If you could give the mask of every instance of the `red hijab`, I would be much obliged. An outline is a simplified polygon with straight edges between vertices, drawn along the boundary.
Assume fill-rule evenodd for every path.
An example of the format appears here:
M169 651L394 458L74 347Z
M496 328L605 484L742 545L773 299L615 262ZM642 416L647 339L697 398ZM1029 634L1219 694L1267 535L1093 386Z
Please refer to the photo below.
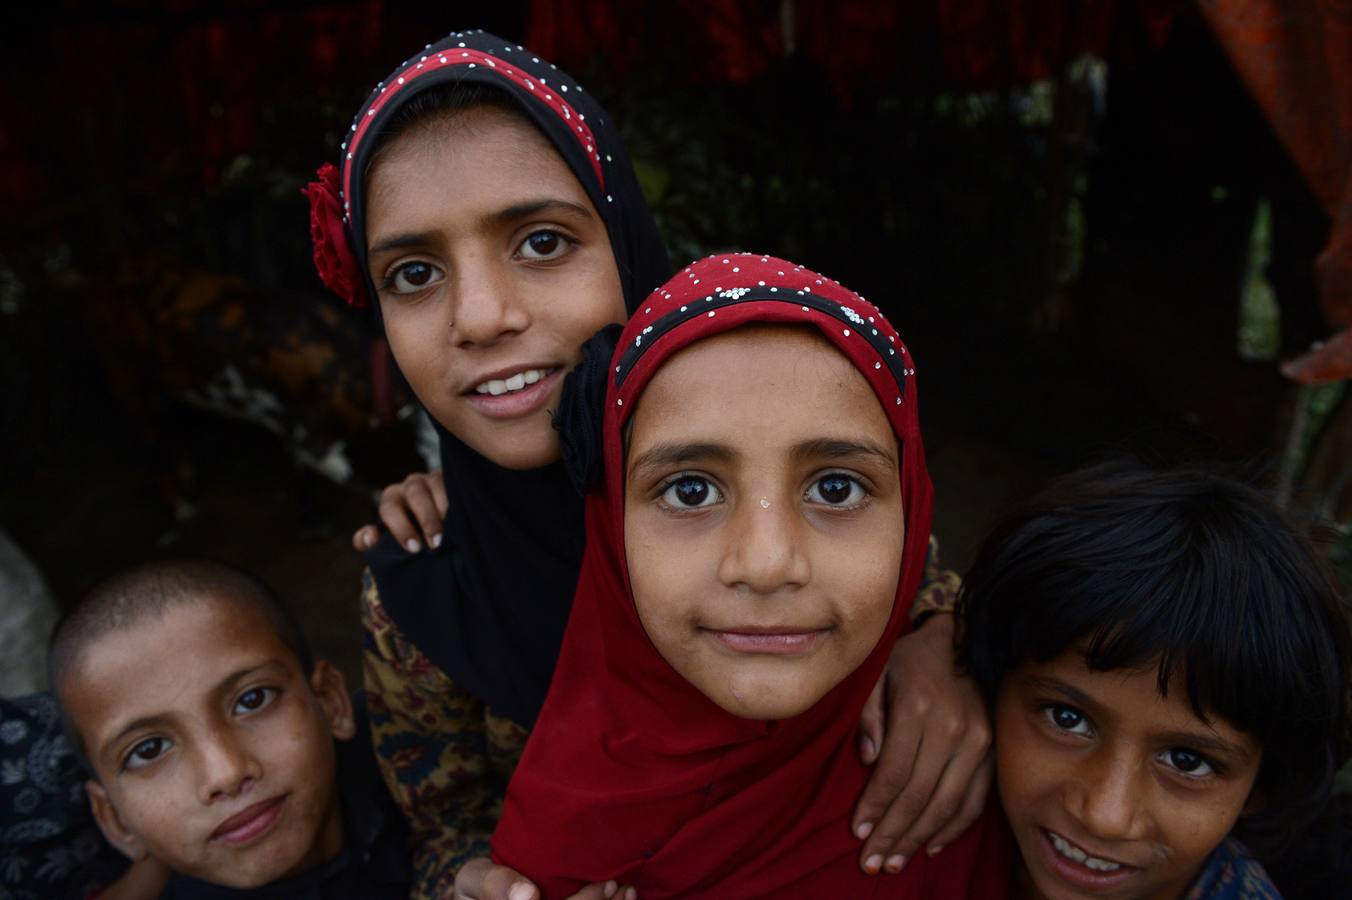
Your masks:
M918 589L930 531L932 493L919 431L913 361L894 329L872 305L838 283L787 261L749 254L715 254L686 268L642 302L624 331L610 369L603 426L604 483L586 499L586 555L553 684L511 785L493 842L495 859L532 878L550 899L568 895L586 883L613 879L636 886L643 900L671 897L1003 897L1008 879L1010 852L1002 830L989 813L934 859L919 855L898 875L868 876L857 865L862 843L850 832L850 816L870 773L859 760L855 741L861 709L884 667L893 643L908 627L907 602ZM906 540L896 598L884 636L859 668L806 712L772 723L742 719L723 710L680 676L655 650L640 623L630 591L623 538L624 428L648 381L669 357L695 341L753 322L813 325L867 377L898 438Z

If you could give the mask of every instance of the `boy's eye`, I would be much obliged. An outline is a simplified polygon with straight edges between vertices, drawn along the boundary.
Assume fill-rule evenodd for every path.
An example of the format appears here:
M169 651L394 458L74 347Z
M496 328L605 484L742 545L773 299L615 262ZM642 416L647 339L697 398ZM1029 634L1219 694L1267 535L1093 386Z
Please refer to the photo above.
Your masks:
M866 492L858 480L850 476L838 473L833 473L820 478L808 489L805 498L808 502L843 507L856 505L866 497Z
M722 501L722 493L706 479L698 476L687 475L670 482L661 495L661 499L675 509L691 509L712 506Z
M1058 729L1078 735L1090 735L1091 731L1086 717L1079 711L1072 707L1061 705L1051 705L1044 708L1044 713L1052 725Z
M529 260L546 260L558 258L564 254L571 245L571 241L557 232L550 230L540 230L529 235L521 245L519 249L521 256Z
M276 697L277 689L269 687L251 689L240 695L236 700L233 712L238 715L256 711L268 705Z
M167 739L159 737L152 737L138 742L131 750L124 763L124 768L131 770L138 769L148 765L164 754L172 746L172 742Z
M1171 748L1160 755L1161 761L1182 773L1195 778L1200 778L1213 774L1214 768L1206 759L1199 754L1184 748Z
M386 287L398 294L416 293L443 279L444 275L441 269L429 263L418 261L412 261L401 265L392 272L386 282Z

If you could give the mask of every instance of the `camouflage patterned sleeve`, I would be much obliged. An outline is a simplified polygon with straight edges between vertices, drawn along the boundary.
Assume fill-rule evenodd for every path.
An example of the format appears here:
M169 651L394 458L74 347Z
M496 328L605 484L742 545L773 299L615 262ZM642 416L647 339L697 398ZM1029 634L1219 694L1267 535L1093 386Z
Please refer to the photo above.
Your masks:
M931 533L923 577L909 614L913 624L918 627L929 616L936 613L951 613L955 611L957 595L962 582L957 572L941 568L939 561L939 545L936 537Z
M465 861L490 853L489 839L500 813L507 782L524 746L526 731L510 721L496 716L434 665L402 634L381 605L378 590L368 570L363 576L362 607L364 680L375 753L385 782L411 826L414 873L413 900L431 900L452 895L455 873Z

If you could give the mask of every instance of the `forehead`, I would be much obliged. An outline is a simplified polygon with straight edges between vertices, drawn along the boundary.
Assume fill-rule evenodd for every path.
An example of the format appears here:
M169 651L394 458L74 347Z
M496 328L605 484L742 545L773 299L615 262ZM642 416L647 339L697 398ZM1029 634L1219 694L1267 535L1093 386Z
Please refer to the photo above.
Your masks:
M116 723L144 717L190 712L211 696L234 673L271 662L299 673L299 661L281 641L267 616L252 604L207 597L169 606L164 612L111 630L92 641L62 687L62 698L83 736L93 744L108 729L116 729Z
M367 215L373 221L418 199L467 207L489 200L498 200L501 206L509 204L518 196L523 199L538 197L542 190L586 197L584 189L560 154L538 129L518 115L487 105L438 116L412 126L380 151L369 173Z
M851 362L811 326L750 325L703 339L677 352L661 366L644 388L634 412L632 443L638 445L676 438L731 438L750 445L771 438L794 440L858 432L886 446L892 441L892 428L870 384Z

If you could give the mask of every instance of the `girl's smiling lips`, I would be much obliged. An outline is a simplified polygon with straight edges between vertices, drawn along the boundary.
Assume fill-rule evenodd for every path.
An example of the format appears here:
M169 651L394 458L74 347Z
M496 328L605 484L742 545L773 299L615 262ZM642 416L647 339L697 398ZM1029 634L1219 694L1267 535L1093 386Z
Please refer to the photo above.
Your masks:
M281 815L286 798L284 795L254 804L224 821L211 833L209 840L232 847L239 847L247 845L262 837L270 831Z
M542 407L562 380L565 369L560 365L529 365L510 368L487 374L478 378L462 395L479 413L492 418L515 418L533 413ZM477 389L492 382L507 382L507 392L495 394L488 392L480 393ZM525 372L545 373L535 381L514 389L513 378L523 378Z
M738 653L781 655L791 655L804 653L813 648L826 633L827 629L809 629L786 626L740 626L727 629L717 629L707 628L701 629L723 647Z
M1142 870L1109 857L1091 854L1074 842L1044 828L1038 828L1043 865L1069 885L1084 891L1099 892L1114 888ZM1114 864L1120 867L1110 871L1092 868L1081 862L1069 858L1057 849L1054 843L1056 838L1090 858Z

